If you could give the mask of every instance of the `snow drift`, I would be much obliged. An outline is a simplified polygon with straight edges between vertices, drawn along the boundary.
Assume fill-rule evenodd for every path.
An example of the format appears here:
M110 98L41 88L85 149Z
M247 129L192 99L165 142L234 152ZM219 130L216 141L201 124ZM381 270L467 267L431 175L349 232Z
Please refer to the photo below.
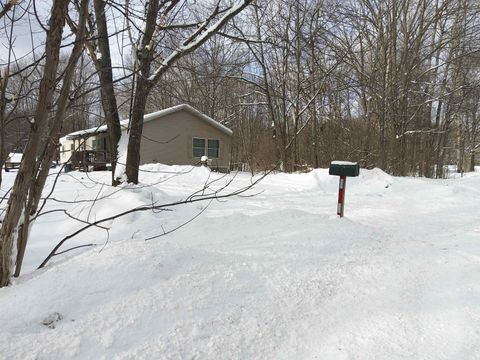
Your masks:
M480 177L478 173L460 179L436 180L391 177L380 170L362 170L360 177L347 180L345 219L335 217L338 178L320 169L306 174L276 174L268 177L249 193L252 197L237 197L218 202L183 205L167 211L135 213L111 222L109 234L101 229L92 229L72 241L69 246L92 242L98 244L95 248L76 250L60 256L44 269L33 271L56 241L79 227L74 221L54 213L40 217L35 225L25 264L28 271L11 286L0 290L0 358L9 359L153 359L220 359L325 359L418 358L427 359L480 358L480 256L480 230L478 206L480 199ZM143 204L170 202L184 198L213 180L212 189L223 187L233 175L212 174L206 168L156 165L143 166L139 186L108 187L108 173L69 173L62 176L48 209L63 207L76 216L92 221ZM151 241L145 239L183 224L203 210L201 217L170 234ZM249 174L236 174L229 190L242 187L251 182ZM5 174L7 187L15 174ZM57 202L79 200L76 204Z

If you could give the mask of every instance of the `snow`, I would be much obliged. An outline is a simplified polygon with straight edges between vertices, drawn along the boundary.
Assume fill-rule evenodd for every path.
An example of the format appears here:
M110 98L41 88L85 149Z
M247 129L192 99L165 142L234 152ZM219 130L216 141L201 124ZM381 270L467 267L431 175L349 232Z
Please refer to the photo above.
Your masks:
M121 179L126 180L122 178L126 175L125 173L125 169L127 160L128 146L129 134L126 132L122 132L120 139L118 143L117 151L118 155L117 164L116 163L114 178L117 179Z
M70 140L78 137L82 137L86 135L95 134L105 132L107 131L107 125L105 124L106 125L101 125L94 127L86 129L76 131L68 134L60 139L62 143L66 141L66 140ZM123 127L125 126L125 121L121 121L121 126ZM128 121L127 123L126 125L128 125Z
M40 216L35 223L25 261L26 272L9 287L0 290L0 359L191 359L480 359L480 224L478 206L480 199L480 172L453 179L439 180L390 176L378 169L362 171L359 177L349 179L344 219L335 216L338 178L329 175L326 168L304 174L271 174L249 192L254 197L237 197L210 203L197 203L173 207L169 211L133 213L108 223L110 230L92 229L72 240L67 247L94 242L96 247L76 250L57 257L45 269L33 271L57 241L82 226L57 213ZM54 196L58 201L98 199L95 204L84 202L74 204L50 202L46 209L62 208L91 221L141 205L170 203L185 198L211 181L210 190L218 189L235 176L230 191L248 185L252 179L247 173L224 175L209 172L205 167L170 166L153 164L143 166L139 186L108 187L110 174L106 172L61 174ZM143 239L171 230L203 211L201 216L171 234L149 241ZM0 196L13 181L15 173L5 173Z
M331 164L334 165L346 165L355 166L359 163L356 162L342 161L332 161Z
M18 163L20 163L22 161L23 153L9 153L9 155L7 159L7 162Z

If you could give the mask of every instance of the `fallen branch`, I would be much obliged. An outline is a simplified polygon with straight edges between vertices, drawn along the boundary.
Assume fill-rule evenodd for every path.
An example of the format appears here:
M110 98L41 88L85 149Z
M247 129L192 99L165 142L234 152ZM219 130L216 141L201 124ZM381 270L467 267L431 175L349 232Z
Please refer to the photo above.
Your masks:
M63 244L91 227L99 227L99 225L108 221L114 220L135 212L152 211L156 210L165 211L169 210L168 208L185 204L211 200L217 200L239 195L245 193L256 185L277 168L276 167L266 172L257 179L253 181L248 185L244 187L226 194L221 194L219 193L232 183L230 181L220 189L202 196L194 197L190 196L183 200L165 204L142 206L127 210L117 214L89 223L84 226L73 233L63 238L53 249L39 266L38 269L43 268L49 261L52 257L58 254L57 251ZM211 184L209 183L204 186L203 191Z

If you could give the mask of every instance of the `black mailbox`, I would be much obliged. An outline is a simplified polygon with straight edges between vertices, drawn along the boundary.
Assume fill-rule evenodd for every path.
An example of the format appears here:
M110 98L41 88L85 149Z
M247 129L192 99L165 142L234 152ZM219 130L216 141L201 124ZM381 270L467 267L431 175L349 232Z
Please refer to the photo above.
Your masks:
M330 166L329 169L329 174L332 175L343 176L354 177L359 176L359 164L355 162L337 161L333 161Z

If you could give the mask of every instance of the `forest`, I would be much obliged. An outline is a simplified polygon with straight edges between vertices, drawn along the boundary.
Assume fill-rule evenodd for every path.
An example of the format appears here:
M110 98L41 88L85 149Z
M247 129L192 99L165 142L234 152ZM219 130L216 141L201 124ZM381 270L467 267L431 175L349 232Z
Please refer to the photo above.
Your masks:
M392 174L443 178L447 164L455 164L460 172L472 170L480 146L478 101L480 81L480 5L472 0L377 1L369 0L345 1L256 1L194 51L184 55L170 66L153 85L145 104L146 112L154 111L181 103L188 103L234 130L235 142L232 154L232 167L262 171L280 160L283 171L292 171L323 166L335 159L357 160L366 168L379 167ZM2 161L10 151L25 146L39 94L39 85L45 69L44 50L40 45L20 58L16 58L14 46L17 28L24 25L26 17L31 22L41 21L42 14L35 17L35 3L11 1L2 6L3 44L14 47L2 55L1 107ZM96 58L100 48L99 23L94 17L93 4L89 4L86 40L73 73L61 132L66 133L107 122L102 102L112 97L102 89L100 76L111 61ZM140 2L136 8L128 2L104 1L103 6L109 42L115 65L112 72L114 92L120 118L129 118L140 65L127 41L144 17ZM152 56L153 67L182 39L192 34L191 27L213 15L214 5L189 5L180 1L170 16L179 25L166 29ZM72 2L68 8L67 21L57 74L57 98L75 30L80 3Z

